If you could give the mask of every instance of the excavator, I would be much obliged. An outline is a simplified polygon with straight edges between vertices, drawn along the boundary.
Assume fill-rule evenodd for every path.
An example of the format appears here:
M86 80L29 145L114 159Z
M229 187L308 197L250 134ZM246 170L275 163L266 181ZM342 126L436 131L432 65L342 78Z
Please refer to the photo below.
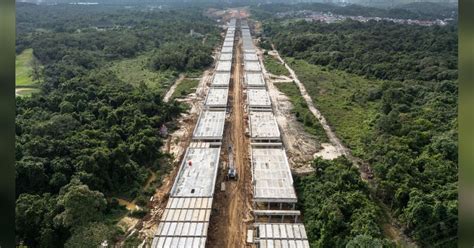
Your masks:
M227 180L237 180L238 178L238 173L235 167L234 161L233 158L232 145L229 145L228 150L229 158L228 162L229 161L228 171L226 177Z

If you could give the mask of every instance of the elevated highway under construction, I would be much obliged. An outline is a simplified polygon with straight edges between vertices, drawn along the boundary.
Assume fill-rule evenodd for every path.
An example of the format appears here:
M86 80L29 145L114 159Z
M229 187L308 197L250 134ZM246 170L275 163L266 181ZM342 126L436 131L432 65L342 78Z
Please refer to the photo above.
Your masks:
M158 227L151 247L288 247L305 248L309 246L304 225L301 223L300 212L295 209L297 198L293 184L293 180L278 124L273 113L272 104L262 70L262 65L256 51L247 21L238 17L242 14L237 12L234 18L227 22L225 37L211 78L207 83L209 87L189 145L182 159L165 208L158 223ZM237 175L231 181L229 175L231 170Z

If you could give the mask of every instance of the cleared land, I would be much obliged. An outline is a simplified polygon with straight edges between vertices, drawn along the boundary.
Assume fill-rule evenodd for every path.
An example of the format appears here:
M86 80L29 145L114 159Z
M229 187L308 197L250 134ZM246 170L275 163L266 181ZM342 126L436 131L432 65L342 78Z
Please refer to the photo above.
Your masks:
M118 78L124 81L138 86L140 83L144 83L150 87L162 90L164 92L173 84L177 77L176 73L172 71L155 71L151 70L148 66L148 60L150 56L149 54L143 54L134 58L126 59L115 62L109 68L116 74Z
M295 115L297 120L304 124L305 131L311 134L316 136L320 142L329 142L324 130L319 122L313 114L309 110L307 105L305 101L301 95L299 90L297 86L293 83L278 83L274 85L278 88L279 92L280 91L289 97L291 104L292 102L293 107L292 111Z
M199 80L191 79L183 79L177 86L174 92L171 97L171 99L177 98L181 98L186 96L191 93L195 92L197 87L199 83Z
M25 49L22 53L16 56L15 67L15 75L16 95L22 96L29 95L39 90L35 88L36 86L34 80L33 74L34 72L33 67L35 62L34 61L33 49ZM39 70L42 66L38 64Z
M290 74L283 64L272 56L270 55L264 55L264 59L265 67L267 71L274 75L277 75L290 76Z
M33 81L33 49L25 49L22 53L16 56L15 71L15 82L16 86L30 86L34 84Z

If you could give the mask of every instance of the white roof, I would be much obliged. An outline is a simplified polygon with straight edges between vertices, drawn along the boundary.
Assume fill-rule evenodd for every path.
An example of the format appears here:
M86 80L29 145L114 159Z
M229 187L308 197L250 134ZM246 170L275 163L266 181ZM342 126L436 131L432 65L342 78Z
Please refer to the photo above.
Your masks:
M258 61L258 56L256 54L248 53L244 53L244 60L249 61Z
M213 196L216 179L219 160L220 148L195 148L187 148L187 150L171 192L171 195L162 216L153 240L152 247L157 248L168 247L173 248L178 247L187 248L189 247L204 248L206 242L210 217L212 209ZM193 162L190 165L189 161Z
M153 248L170 247L181 247L185 248L190 247L204 247L207 235L212 205L212 197L170 197L166 208L162 216L155 235L152 246Z
M233 47L223 47L221 50L222 53L232 53L233 51Z
M216 67L216 71L223 71L230 72L231 70L231 65L232 65L231 61L218 61L218 63Z
M195 209L211 209L212 207L213 198L207 197L193 197L189 198L183 197L170 197L168 201L166 208L167 209L186 209L190 208Z
M222 53L219 58L220 61L232 60L233 56L231 53Z
M211 86L227 86L229 85L230 77L230 72L217 72L214 76L212 82L211 81Z
M227 106L228 92L228 88L210 88L206 100L205 105L209 107L225 107Z
M261 67L259 62L257 61L244 61L244 69L247 71L261 71Z
M209 220L211 209L165 209L165 210L161 219L162 222L205 222ZM196 236L197 233L190 233L194 230L180 230L180 236ZM191 197L186 199L192 199ZM165 234L167 233L162 232Z
M232 47L233 45L233 41L227 41L229 42L224 42L223 45L223 47L230 47L228 46Z
M247 90L247 94L249 107L260 107L267 108L271 107L271 101L268 93L266 89L264 88L250 88Z
M293 181L286 154L283 148L262 148L252 147L251 152L254 187L254 201L271 202L296 202L297 200L294 188L293 187Z
M254 87L261 86L265 86L265 81L262 73L259 72L255 73L250 72L246 72L245 75L245 81L248 86L256 86Z
M243 51L244 49L244 53L250 53L255 54L256 52L257 51L253 48L244 48Z
M243 41L243 45L244 49L253 49L254 47L253 42L251 38L245 38L244 36Z
M276 247L309 248L309 244L306 233L305 228L303 224L281 223L282 224L270 223L260 224L256 224L258 231L259 236L258 238L260 247L271 248Z
M218 139L222 139L223 133L226 114L226 110L219 111L215 111L207 110L202 112L196 125L193 135L193 139L210 139L214 140Z
M214 192L214 188L219 160L220 148L191 148L190 146L187 150L179 170L177 177L170 193L172 197L212 197Z
M275 117L272 112L251 111L249 115L250 129L250 136L255 139L258 138L276 139L280 139L280 133L278 125Z
M165 236L163 237L156 237L153 241L152 248L201 248L205 248L206 238L204 237L169 237Z

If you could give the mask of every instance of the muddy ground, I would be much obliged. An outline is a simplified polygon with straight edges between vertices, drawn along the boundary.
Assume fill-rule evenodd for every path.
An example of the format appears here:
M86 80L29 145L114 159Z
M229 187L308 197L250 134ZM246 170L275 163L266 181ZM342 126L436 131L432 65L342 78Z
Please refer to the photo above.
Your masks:
M243 82L241 44L240 34L236 34L237 40L234 54L234 58L232 70L232 80L229 92L229 99L230 111L228 120L226 124L224 138L222 147L223 153L221 157L221 164L229 164L229 151L228 146L232 146L233 161L238 173L238 180L226 180L227 165L219 170L213 207L208 234L208 238L206 247L216 248L227 247L251 247L246 245L246 232L253 220L251 213L252 207L251 201L252 199L251 171L249 159L249 139L244 134L247 127L247 121L248 117L245 111L245 96L243 90ZM221 184L224 184L225 190L221 190Z

